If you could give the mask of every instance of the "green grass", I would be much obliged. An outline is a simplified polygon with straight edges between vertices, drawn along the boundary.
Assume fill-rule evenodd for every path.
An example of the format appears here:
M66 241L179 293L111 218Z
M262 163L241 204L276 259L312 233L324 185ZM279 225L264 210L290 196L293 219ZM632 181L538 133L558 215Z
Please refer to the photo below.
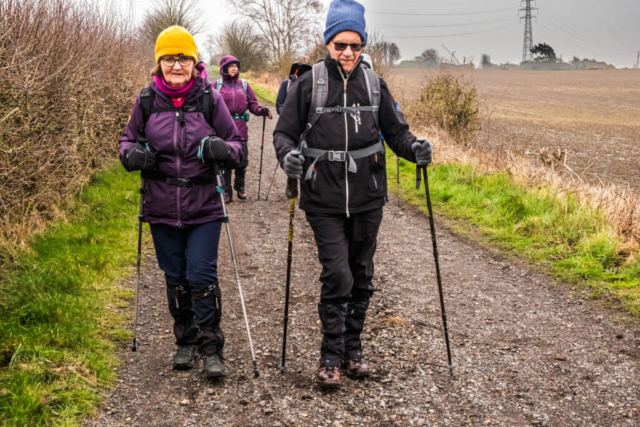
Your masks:
M85 187L73 212L68 212L69 222L52 224L45 233L35 238L30 245L30 251L21 255L16 266L0 280L0 426L77 425L85 417L93 413L101 400L101 389L113 383L118 362L116 353L130 338L130 333L121 327L126 315L120 309L128 306L134 292L118 286L118 280L131 273L135 258L139 176L125 172L119 163L98 174L91 184Z
M256 94L258 98L262 100L270 103L275 105L277 96L277 93L274 92L267 88L249 80L248 80L252 88ZM217 76L220 74L220 70L219 66L210 66L211 74ZM241 73L240 77L246 79L246 75ZM213 78L209 80L213 82Z
M612 296L620 300L626 309L635 316L640 316L640 262L628 260L619 250L621 243L614 232L598 212L581 204L571 195L560 195L543 188L529 189L517 184L508 173L478 173L471 165L455 164L446 164L428 168L432 202L437 213L449 219L455 231L479 238L481 242L494 246L521 257L534 264L539 265L558 279L570 283L589 287L593 297ZM403 198L426 213L424 184L420 190L415 189L415 165L401 160L401 189ZM396 179L396 160L394 154L388 153L388 170L390 190L394 188Z

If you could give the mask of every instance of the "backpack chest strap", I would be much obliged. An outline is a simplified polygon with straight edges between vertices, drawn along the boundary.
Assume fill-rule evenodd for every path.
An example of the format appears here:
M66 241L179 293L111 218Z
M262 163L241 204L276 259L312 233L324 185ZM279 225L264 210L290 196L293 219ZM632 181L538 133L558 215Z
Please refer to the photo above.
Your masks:
M305 176L305 180L311 179L315 166L318 161L334 161L343 162L348 161L348 171L352 173L357 173L357 167L355 160L367 157L383 151L384 147L381 141L379 141L373 145L362 149L351 151L337 151L316 149L303 146L301 151L303 156L313 158L313 162L309 167Z

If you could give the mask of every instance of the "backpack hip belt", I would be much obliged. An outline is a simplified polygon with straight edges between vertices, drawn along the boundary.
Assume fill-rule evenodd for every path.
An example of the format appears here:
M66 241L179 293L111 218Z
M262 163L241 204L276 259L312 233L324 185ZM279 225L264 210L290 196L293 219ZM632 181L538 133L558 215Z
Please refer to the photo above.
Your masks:
M357 167L355 160L367 157L384 151L384 144L379 140L377 143L368 147L362 149L351 151L337 151L316 149L303 146L301 151L303 156L313 158L313 162L309 167L305 176L305 180L311 179L315 166L318 161L332 161L343 162L348 161L348 171L352 173L357 173Z
M184 188L189 188L197 186L206 185L215 182L215 178L180 178L172 177L161 174L157 172L147 171L142 171L142 178L146 180L150 180L162 182L166 183L173 186Z

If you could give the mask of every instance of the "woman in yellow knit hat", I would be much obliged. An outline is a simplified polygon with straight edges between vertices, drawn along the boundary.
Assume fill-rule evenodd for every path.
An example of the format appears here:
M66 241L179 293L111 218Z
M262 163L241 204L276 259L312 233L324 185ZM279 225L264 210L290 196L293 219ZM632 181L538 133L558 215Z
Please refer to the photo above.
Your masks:
M235 167L242 161L244 153L242 139L220 94L211 88L204 64L197 62L197 48L193 38L185 28L174 26L162 31L157 40L155 53L156 65L152 73L153 80L149 86L143 89L133 108L130 121L120 142L120 160L128 171L141 170L144 184L141 219L149 223L159 265L165 274L169 309L174 321L173 329L178 347L172 363L175 369L190 369L195 365L195 347L203 359L205 376L212 377L227 375L223 359L224 335L220 327L221 315L221 291L218 283L217 264L219 241L224 214L220 194L216 190L214 162L224 167Z

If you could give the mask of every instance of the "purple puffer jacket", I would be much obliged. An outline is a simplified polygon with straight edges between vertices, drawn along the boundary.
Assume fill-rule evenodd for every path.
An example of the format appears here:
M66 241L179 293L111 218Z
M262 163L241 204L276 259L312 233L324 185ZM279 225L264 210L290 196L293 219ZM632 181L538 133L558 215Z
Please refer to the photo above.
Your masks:
M224 85L219 88L216 81L213 86L220 92L231 114L236 115L242 115L248 110L256 116L262 109L257 101L256 94L248 84L247 89L248 97L245 93L239 77L239 72L234 78L224 71L224 67L231 62L239 62L234 56L225 56L221 59L220 66L220 71ZM234 121L244 141L248 141L248 129L247 124L243 119L239 119Z
M209 125L201 112L191 113L184 113L184 124L179 123L176 112L164 112L153 114L148 121L146 128L146 135L150 149L155 153L158 173L170 177L192 179L211 179L211 183L190 187L177 187L164 182L147 179L145 182L147 190L143 195L143 213L145 221L152 224L165 224L181 228L187 226L219 220L224 217L219 194L216 190L215 176L212 164L202 162L197 156L201 140L210 135L215 134L224 140L230 148L232 159L223 167L235 167L241 162L244 152L242 138L235 127L234 122L222 97L216 90L210 90L213 97L213 130ZM120 159L125 168L130 171L126 161L126 151L135 144L144 124L139 96L132 111L130 120L120 141ZM210 83L198 77L182 105L195 105ZM151 82L150 88L155 92L155 106L160 108L173 107L173 101Z

